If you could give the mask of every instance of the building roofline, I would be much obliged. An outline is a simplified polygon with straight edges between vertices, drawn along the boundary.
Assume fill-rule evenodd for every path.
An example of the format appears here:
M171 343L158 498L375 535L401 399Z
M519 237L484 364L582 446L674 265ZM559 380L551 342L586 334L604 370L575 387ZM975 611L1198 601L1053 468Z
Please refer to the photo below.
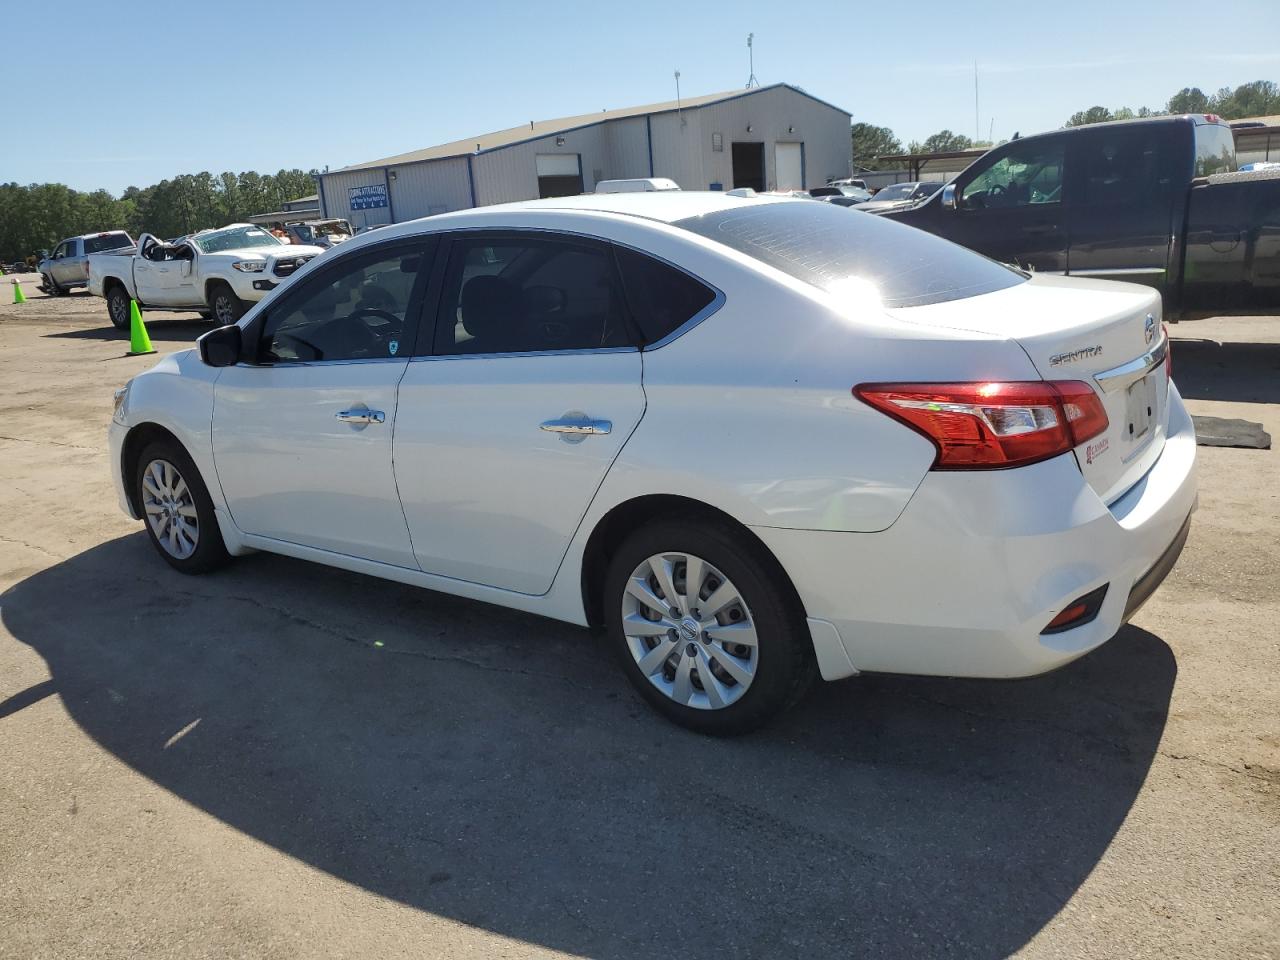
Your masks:
M414 153L423 153L437 148L429 147L372 161L350 165L320 174L320 176L391 168L441 160L480 156L556 136L579 131L611 122L690 111L733 101L768 91L784 88L852 118L851 112L819 98L790 83L780 82L765 86L737 92L703 95L710 98L688 106L672 106L667 103L653 104L654 109L630 108L639 111L615 116L605 116L585 122L539 131L529 136L477 150L461 150L457 152L397 161L397 157L406 157ZM479 134L480 138L495 136L506 131L495 131L487 134ZM566 122L579 120L583 117L562 118ZM461 143L471 138L461 138L453 143ZM556 123L554 118L542 123Z

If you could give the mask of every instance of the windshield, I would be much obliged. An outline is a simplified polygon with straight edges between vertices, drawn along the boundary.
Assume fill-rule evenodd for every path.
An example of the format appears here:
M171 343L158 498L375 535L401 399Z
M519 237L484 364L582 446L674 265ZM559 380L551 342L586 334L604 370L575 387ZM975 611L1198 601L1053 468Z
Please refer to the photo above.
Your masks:
M873 199L877 201L890 201L907 199L917 184L911 183L901 183L887 186L883 188L875 194Z
M912 193L912 197L916 199L923 199L931 196L945 185L941 182L921 182Z
M279 240L263 229L255 226L242 226L222 229L190 238L201 252L207 254L247 248L276 246L282 244Z
M871 198L871 194L863 188L852 186L843 186L839 189L844 196L866 200Z
M855 213L827 203L798 203L784 201L737 206L678 221L674 225L714 240L798 279L836 295L856 293L861 300L872 294L879 305L887 308L919 306L989 293L1024 282L1024 275L951 242L884 217Z

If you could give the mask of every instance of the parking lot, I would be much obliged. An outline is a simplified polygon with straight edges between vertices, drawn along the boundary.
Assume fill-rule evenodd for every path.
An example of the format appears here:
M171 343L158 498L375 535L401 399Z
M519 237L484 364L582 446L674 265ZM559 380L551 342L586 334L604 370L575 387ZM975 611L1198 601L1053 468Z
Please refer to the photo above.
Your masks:
M793 956L1280 957L1280 473L1276 451L1200 447L1200 506L1180 565L1135 621L1097 652L1052 675L1011 683L869 676L821 686L799 708L759 734L731 741L705 739L665 723L636 698L597 636L558 623L279 557L253 555L210 577L186 578L168 568L116 504L105 451L112 390L157 359L125 356L128 339L109 326L103 302L81 294L49 300L26 274L29 302L12 306L9 277L0 282L0 903L0 957L763 957ZM1174 326L1173 373L1193 413L1249 419L1280 435L1280 317L1201 320ZM195 317L151 312L147 328L160 353L187 348L209 326Z

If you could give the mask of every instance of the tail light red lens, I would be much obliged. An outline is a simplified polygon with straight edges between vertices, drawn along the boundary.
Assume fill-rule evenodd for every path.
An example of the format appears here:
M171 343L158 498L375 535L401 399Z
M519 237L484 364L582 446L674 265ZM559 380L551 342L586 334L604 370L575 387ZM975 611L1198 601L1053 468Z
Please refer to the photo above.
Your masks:
M1086 383L1078 381L1026 381L1014 382L864 384L854 388L854 394L867 403L913 429L933 442L938 451L933 470L1002 469L1030 464L1065 453L1103 432L1109 423L1099 395Z

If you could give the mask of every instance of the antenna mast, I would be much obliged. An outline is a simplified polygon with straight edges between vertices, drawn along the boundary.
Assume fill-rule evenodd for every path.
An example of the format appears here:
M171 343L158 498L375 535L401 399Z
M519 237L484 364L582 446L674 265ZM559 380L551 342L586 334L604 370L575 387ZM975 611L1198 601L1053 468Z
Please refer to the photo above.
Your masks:
M748 33L747 45L749 56L749 78L746 85L746 89L750 89L753 87L759 87L760 85L754 73L753 48L753 33Z
M979 97L979 90L978 67L977 61L975 59L974 70L974 84L975 106L975 140L980 140Z

